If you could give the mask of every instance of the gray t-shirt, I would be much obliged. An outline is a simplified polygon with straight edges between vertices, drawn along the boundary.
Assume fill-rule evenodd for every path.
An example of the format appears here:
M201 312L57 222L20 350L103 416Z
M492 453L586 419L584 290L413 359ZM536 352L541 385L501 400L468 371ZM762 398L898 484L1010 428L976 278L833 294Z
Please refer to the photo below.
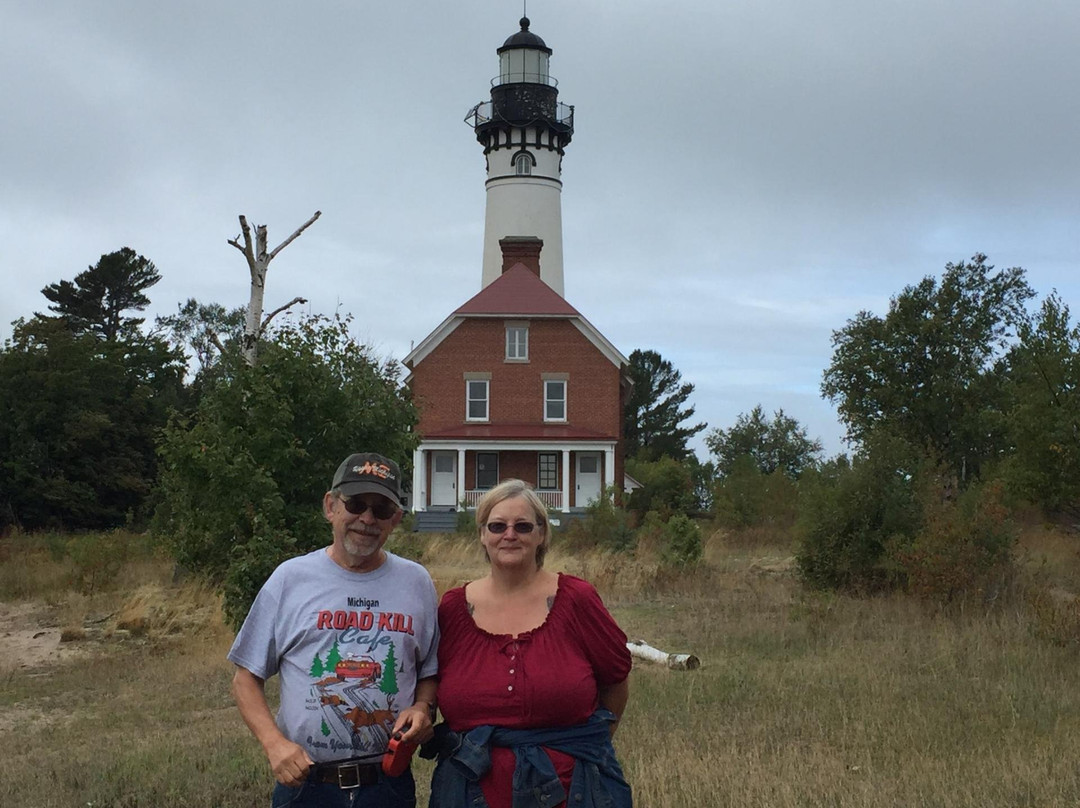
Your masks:
M420 565L387 552L387 560L375 571L357 574L341 567L322 549L282 563L263 585L228 655L229 660L265 680L278 673L282 689L276 723L287 737L304 747L315 762L381 754L399 710L413 704L416 680L437 674L437 596L428 572Z

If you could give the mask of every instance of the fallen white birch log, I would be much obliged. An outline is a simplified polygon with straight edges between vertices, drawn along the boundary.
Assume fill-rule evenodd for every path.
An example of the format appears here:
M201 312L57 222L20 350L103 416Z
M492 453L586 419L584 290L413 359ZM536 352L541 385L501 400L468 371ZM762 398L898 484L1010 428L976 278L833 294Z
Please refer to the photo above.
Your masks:
M627 642L627 646L632 656L649 661L664 664L670 669L677 670L692 670L700 667L700 660L692 654L670 654L650 646L642 640L631 640Z

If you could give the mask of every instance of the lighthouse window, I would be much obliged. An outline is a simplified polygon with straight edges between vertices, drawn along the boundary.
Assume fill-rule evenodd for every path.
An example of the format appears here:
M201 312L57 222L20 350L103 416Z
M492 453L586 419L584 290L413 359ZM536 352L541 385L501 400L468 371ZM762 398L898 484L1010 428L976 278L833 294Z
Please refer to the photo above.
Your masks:
M515 161L515 171L516 175L531 175L532 159L528 153L521 153L516 156Z

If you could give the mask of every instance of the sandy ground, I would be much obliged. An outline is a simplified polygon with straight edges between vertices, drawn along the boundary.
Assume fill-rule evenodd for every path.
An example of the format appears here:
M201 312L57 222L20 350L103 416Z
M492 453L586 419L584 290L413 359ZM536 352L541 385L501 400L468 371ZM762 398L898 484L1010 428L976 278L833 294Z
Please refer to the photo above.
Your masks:
M0 603L0 672L48 667L86 652L80 642L61 642L61 629L46 607L39 603Z

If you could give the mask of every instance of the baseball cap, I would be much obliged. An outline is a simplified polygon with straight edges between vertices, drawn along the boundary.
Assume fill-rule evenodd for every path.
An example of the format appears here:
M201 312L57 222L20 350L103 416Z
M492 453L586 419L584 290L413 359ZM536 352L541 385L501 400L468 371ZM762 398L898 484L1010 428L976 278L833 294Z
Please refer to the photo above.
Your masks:
M401 507L401 490L402 476L399 466L393 461L377 453L355 453L346 458L339 466L333 478L332 490L337 490L344 496L351 496L364 493L375 493L388 497L396 506Z

